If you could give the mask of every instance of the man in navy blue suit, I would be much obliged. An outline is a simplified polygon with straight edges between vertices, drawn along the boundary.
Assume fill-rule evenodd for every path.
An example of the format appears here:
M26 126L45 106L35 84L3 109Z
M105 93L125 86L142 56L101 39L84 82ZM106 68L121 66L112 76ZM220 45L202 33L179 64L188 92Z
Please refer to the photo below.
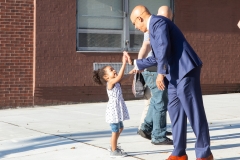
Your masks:
M147 68L142 72L141 72L145 81L146 87L144 95L148 98L147 103L143 111L141 122L139 129L137 133L144 138L151 140L151 143L155 145L173 145L173 141L169 138L166 136L171 135L172 135L172 133L167 131L167 123L166 119L167 115L167 106L168 102L167 93L167 88L163 91L159 90L155 82L158 74L156 65L151 67ZM152 51L149 38L149 33L147 32L145 33L144 34L144 39L141 47L138 54L138 59L146 58L147 57L152 56ZM158 15L161 15L166 17L172 20L173 14L170 7L166 6L161 6L158 10ZM133 73L136 71L134 68L133 70L128 73Z
M167 78L168 82L168 109L172 126L174 149L168 160L187 160L188 158L186 152L186 141L187 117L196 136L195 148L197 160L213 160L213 156L210 149L210 138L208 124L203 104L200 82L200 74L202 63L200 59L187 41L182 33L177 26L166 17L151 15L149 11L145 6L139 5L134 8L131 14L130 18L135 28L143 32L149 31L150 37L150 41L152 48L153 56L146 58L132 61L138 70L143 70L148 67L156 65L158 74L156 81L157 86L160 90L164 90L165 86L164 79ZM124 53L128 58L129 62L131 63L130 57L126 52Z

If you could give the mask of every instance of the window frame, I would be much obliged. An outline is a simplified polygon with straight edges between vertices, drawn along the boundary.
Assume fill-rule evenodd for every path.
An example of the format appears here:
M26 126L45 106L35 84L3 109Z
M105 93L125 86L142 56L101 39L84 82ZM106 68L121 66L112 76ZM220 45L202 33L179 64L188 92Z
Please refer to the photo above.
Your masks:
M113 17L115 16L110 16L108 17L115 18L119 18L123 19L123 29L121 30L110 30L112 29L107 30L101 29L103 30L97 29L78 29L78 15L79 17L78 10L78 6L79 0L76 0L76 46L76 50L77 52L86 53L122 53L124 50L129 52L130 53L138 53L138 52L141 46L139 46L139 48L130 48L130 34L138 35L142 35L143 37L143 33L142 32L137 30L131 31L129 30L131 24L129 23L130 13L132 11L129 11L129 0L122 0L123 6L123 16L119 16ZM105 34L103 33L121 34L121 40L122 40L121 44L121 48L102 47L100 47L105 49L103 50L99 50L99 47L79 47L79 33L92 33ZM173 14L174 12L174 0L170 0L170 6L172 10ZM93 17L99 17L97 16L90 16Z

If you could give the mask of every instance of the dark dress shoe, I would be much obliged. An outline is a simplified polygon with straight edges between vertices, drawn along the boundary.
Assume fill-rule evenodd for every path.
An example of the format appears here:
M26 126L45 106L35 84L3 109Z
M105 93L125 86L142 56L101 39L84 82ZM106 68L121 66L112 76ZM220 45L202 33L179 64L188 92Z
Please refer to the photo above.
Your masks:
M168 136L172 135L172 132L166 131L166 135Z
M187 155L179 156L170 155L168 158L168 159L165 160L188 160L188 156Z
M198 158L195 160L214 160L212 153L211 155L210 155L206 158Z
M147 134L147 133L140 129L141 130L138 130L137 134L141 135L140 136L149 140L151 140L151 135Z
M165 140L161 142L159 141L155 142L151 142L152 144L157 145L173 145L173 141L169 138L167 136Z

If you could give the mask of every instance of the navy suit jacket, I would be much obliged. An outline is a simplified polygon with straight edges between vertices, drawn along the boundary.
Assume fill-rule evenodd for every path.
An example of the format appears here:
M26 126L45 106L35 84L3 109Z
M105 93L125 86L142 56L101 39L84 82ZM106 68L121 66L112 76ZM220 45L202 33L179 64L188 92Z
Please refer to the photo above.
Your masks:
M202 62L195 52L189 44L182 33L176 25L166 17L153 15L151 16L149 29L150 39L150 43L152 47L153 56L143 59L136 60L137 65L140 71L144 69L151 66L157 65L157 72L160 74L164 74L170 83L176 84L190 71L196 67L201 66Z

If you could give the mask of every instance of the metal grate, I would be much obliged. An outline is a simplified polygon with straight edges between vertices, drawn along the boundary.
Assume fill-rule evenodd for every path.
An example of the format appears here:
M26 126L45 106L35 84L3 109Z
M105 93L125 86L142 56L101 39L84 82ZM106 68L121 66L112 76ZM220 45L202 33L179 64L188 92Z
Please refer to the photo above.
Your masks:
M108 47L117 48L121 48L121 34L110 34L90 33L79 33L79 47Z
M122 65L122 63L93 63L93 70L96 70L108 65L113 67L118 73ZM134 66L127 64L125 69L124 74L128 74L130 70L131 71L134 67Z

